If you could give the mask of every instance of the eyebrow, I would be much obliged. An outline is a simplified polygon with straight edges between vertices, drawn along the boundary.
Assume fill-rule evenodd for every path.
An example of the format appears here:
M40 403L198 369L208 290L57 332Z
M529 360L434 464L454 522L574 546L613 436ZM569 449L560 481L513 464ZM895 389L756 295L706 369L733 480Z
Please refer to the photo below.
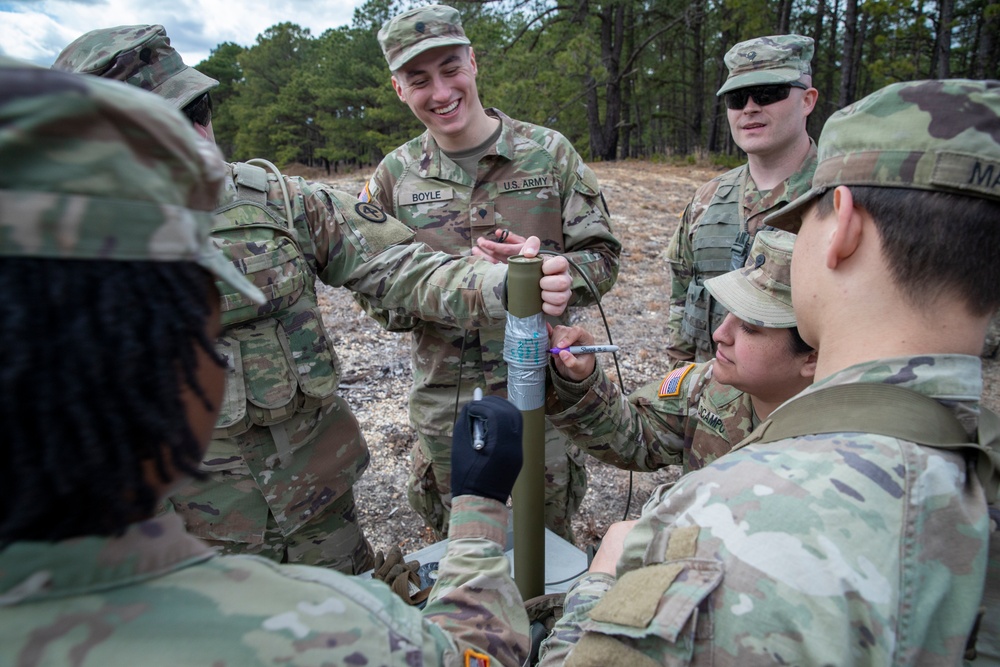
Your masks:
M427 70L423 69L415 69L411 70L403 70L403 76L408 80L418 76L427 74ZM460 59L459 54L451 54L444 59L436 66L443 67L455 61Z

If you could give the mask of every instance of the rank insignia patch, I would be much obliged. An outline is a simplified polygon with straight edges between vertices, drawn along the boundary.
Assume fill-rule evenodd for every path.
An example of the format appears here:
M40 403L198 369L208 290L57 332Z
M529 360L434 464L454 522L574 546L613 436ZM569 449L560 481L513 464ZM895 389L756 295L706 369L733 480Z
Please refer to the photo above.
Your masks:
M680 387L685 376L694 368L695 364L690 364L684 367L678 368L670 372L664 379L659 388L658 396L662 398L678 396L680 392Z

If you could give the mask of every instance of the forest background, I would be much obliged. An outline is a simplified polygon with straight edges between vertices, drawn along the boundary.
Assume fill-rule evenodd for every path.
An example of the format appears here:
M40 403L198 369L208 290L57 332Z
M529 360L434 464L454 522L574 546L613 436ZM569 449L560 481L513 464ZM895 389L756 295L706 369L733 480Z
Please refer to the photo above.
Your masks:
M512 117L557 129L570 139L588 162L631 158L734 166L745 159L731 139L724 106L715 93L727 76L723 55L736 42L764 35L799 33L814 38L813 84L819 91L819 102L809 121L809 135L815 137L832 112L890 83L924 78L1000 78L1000 0L817 0L726 0L575 0L569 4L543 0L486 0L479 2L449 2L461 12L479 64L478 87L485 106L499 108ZM353 24L314 35L294 23L280 23L264 31L249 48L225 41L195 68L221 82L213 92L215 136L226 157L235 161L263 155L283 166L298 163L333 173L374 167L383 156L424 129L396 96L376 36L385 19L420 3L370 0L354 11Z

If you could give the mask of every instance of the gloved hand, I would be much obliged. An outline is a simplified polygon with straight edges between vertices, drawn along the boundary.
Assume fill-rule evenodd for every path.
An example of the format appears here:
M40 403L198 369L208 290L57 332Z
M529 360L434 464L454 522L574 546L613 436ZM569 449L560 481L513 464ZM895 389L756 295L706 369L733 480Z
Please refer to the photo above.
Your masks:
M488 396L480 400L467 403L463 408L455 425L452 446L452 465L451 488L453 497L468 494L491 498L505 503L522 466L522 417L519 410L507 400L496 396ZM483 445L479 450L474 447L476 423L481 427Z
M384 555L380 550L375 556L375 563L372 578L386 582L398 596L411 605L418 606L427 599L431 587L420 588L421 581L417 571L420 566L417 560L406 562L398 546L393 546L388 555Z

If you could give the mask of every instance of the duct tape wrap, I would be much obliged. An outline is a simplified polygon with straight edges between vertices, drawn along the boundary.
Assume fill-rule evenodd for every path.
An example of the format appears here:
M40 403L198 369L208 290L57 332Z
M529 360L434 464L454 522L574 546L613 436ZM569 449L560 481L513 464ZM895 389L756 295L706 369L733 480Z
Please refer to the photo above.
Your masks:
M525 318L520 318L507 313L504 346L504 358L508 365L508 400L523 412L544 407L546 367L548 362L548 337L543 314L539 313Z

